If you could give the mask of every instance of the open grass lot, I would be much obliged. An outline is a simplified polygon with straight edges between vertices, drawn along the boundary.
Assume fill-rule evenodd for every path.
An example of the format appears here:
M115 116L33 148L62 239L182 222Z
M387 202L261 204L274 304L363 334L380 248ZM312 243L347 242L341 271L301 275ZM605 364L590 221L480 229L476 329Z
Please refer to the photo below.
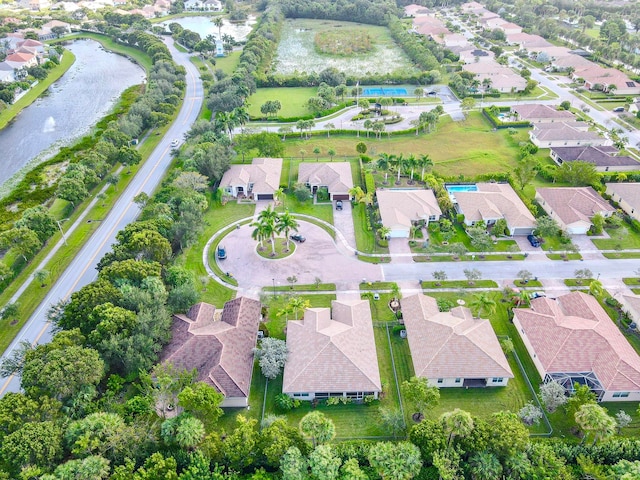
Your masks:
M484 120L480 113L472 112L464 122L454 122L447 117L443 118L436 132L418 135L413 134L384 136L379 139L364 136L348 135L314 136L308 140L301 139L295 135L288 137L285 143L285 156L300 157L300 149L304 149L308 156L317 145L324 153L330 148L335 150L337 156L355 157L357 153L355 148L357 143L364 142L368 148L367 155L375 158L379 153L398 154L428 154L434 162L434 171L441 175L448 176L464 175L468 177L492 173L500 173L513 170L517 164L519 148L518 143L526 138L526 130L510 136L506 130L493 131L489 124Z
M211 236L220 229L239 219L253 215L255 208L255 204L239 204L232 201L223 206L216 198L209 198L209 208L204 216L204 229L197 242L188 248L180 258L184 262L184 266L200 280L202 285L201 300L220 307L227 301L235 297L235 291L221 285L208 277L202 261L202 252L205 245Z
M279 100L281 104L282 108L277 115L281 117L291 117L302 116L311 113L307 106L306 102L317 93L317 87L291 87L287 88L260 88L248 98L249 110L249 114L253 117L263 117L260 108L266 101L273 100Z
M224 57L220 57L215 59L215 68L221 70L228 75L232 75L233 72L239 63L241 52L240 50L231 52L228 56Z
M283 27L272 71L278 74L290 75L299 72L309 73L313 72L318 73L329 67L334 67L348 75L383 73L390 73L398 70L411 71L415 70L406 54L395 43L386 27L331 20L293 19L287 19ZM346 32L345 39L349 38L349 30L363 32L369 35L373 43L371 51L359 54L343 55L324 54L317 51L314 42L316 34L327 30L335 32ZM340 49L343 54L345 49Z

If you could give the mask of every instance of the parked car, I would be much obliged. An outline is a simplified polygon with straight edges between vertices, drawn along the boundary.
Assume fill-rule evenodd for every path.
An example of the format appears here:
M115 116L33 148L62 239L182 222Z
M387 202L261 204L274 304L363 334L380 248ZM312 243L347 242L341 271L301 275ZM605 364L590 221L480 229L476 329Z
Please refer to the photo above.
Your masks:
M298 233L294 234L293 234L289 237L293 240L297 242L302 243L306 241L306 238L302 235Z
M530 296L531 299L534 299L542 297L546 297L546 295L544 293L540 292L533 292Z
M613 109L613 112L620 113L620 112L624 112L625 110L625 108L623 107L617 107Z
M437 94L437 92L435 91L430 91L427 93L429 96L433 96Z
M227 255L226 252L226 248L223 246L218 246L217 251L217 258L221 260L222 260L226 259Z
M171 147L177 147L179 145L179 141L178 139L174 139L171 143Z
M540 240L535 236L531 234L527 236L527 238L528 240L533 247L540 247Z
M336 203L336 210L342 210L343 208L343 202L340 200L339 199Z

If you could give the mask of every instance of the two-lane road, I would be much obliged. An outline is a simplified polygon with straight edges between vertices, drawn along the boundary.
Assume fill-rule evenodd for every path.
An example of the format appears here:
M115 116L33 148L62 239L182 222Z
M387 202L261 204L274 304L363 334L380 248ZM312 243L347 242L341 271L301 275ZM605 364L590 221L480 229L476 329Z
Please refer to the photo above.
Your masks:
M186 86L185 99L177 118L157 147L132 180L109 213L101 222L100 226L89 239L74 260L54 284L45 298L6 351L4 356L9 356L21 342L42 343L49 341L51 337L51 326L46 319L46 314L51 305L69 297L72 293L94 280L97 276L96 265L103 255L110 250L118 232L138 217L139 207L133 202L133 198L141 192L151 194L162 179L171 161L171 142L175 139L181 139L198 116L203 102L203 89L198 70L189 60L189 55L178 51L173 47L173 43L169 38L166 42L176 63L186 68ZM13 376L5 379L0 386L0 396L9 391L16 392L20 390L19 378Z

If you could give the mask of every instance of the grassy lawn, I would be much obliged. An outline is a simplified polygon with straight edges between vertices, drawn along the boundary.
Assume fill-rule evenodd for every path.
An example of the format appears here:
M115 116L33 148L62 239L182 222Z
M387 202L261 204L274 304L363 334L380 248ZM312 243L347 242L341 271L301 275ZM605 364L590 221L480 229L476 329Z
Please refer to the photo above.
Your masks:
M396 322L397 319L394 313L389 307L389 303L392 299L393 295L389 293L379 293L379 300L369 299L374 326L375 325L385 324L389 322ZM360 298L365 299L362 294Z
M293 194L288 194L283 204L276 209L279 211L283 211L287 209L292 213L308 215L319 219L333 225L333 204L314 204L312 199L301 203Z
M622 280L625 285L634 286L640 286L640 278L638 277L630 277L632 278L625 277L627 278L622 278Z
M286 156L300 157L300 149L306 150L308 155L317 146L325 153L330 147L336 151L337 156L356 157L355 145L363 141L368 147L367 155L375 158L381 152L392 154L428 153L434 163L434 169L439 175L473 177L481 174L500 173L513 170L517 164L519 149L518 143L527 139L526 128L510 136L506 130L494 131L479 112L472 112L464 122L454 122L447 117L443 118L434 133L417 135L413 134L384 136L377 140L372 137L349 135L314 136L309 140L304 140L294 135L287 138L285 144Z
M565 279L564 281L565 285L566 285L570 287L589 287L590 283L596 279L592 279L594 278L577 279L573 278L575 279Z
M606 239L593 239L592 241L596 247L602 250L638 249L640 249L640 233L636 232L630 225L623 225L622 227L614 229L609 228L605 229L610 238Z
M56 81L72 66L75 61L75 57L72 52L65 50L59 64L50 70L48 70L48 74L46 79L39 81L37 85L33 87L21 98L0 112L0 130L8 125L10 121L14 119L24 108L30 105L44 92L48 89L51 84Z
M296 249L296 243L280 237L279 237L274 240L273 245L269 242L265 242L263 247L261 248L259 244L256 246L258 255L266 259L273 259L273 260L285 258L293 254Z
M498 284L494 281L490 280L479 280L475 281L471 284L467 281L443 281L439 282L430 280L428 281L422 280L422 286L423 290L431 289L470 288L497 288Z
M469 252L479 251L478 249L472 246L471 239L466 233L462 224L455 222L453 225L454 232L451 238L447 240L448 244L443 244L445 238L438 228L438 224L432 223L432 227L427 229L429 236L429 247L423 247L423 241L419 240L413 240L409 242L412 252L417 253L448 253L448 246L454 243L463 243ZM510 252L517 249L517 244L515 240L507 239L502 239L491 245L489 252Z
M287 294L280 293L268 295L268 289L265 287L263 302L267 306L268 310L267 317L265 322L269 332L269 335L276 338L285 339L285 330L287 319L285 316L277 316L278 312L283 308L290 298L292 294L286 293ZM298 295L301 299L309 301L309 307L331 307L331 301L336 299L336 295L331 293L322 293L324 294ZM295 313L289 316L288 320L295 320ZM298 319L302 319L302 310L298 314Z
M302 116L311 113L306 104L309 98L314 97L318 89L315 87L284 87L280 88L260 88L248 98L249 108L249 114L253 117L263 117L260 108L267 100L279 100L281 104L282 108L277 114L281 117L293 117Z
M352 212L355 230L355 236L357 249L362 252L371 253L388 253L388 248L379 246L376 241L374 231L369 229L366 207L364 204L360 203L353 206ZM371 261L380 261L377 258Z
M521 280L514 280L513 284L517 287L525 287L536 288L540 288L543 286L541 282L537 280L528 280L526 283Z
M86 33L84 32L80 34L74 34L63 37L60 41L66 41L81 38L88 38L97 41L102 44L104 48L114 52L128 57L137 63L148 72L151 70L152 66L151 58L143 52L141 50L114 42L110 37L95 33Z
M398 285L394 282L385 282L379 281L381 282L369 282L360 284L360 290L368 291L369 290L391 290L394 286Z
M274 291L279 292L288 292L292 291L295 292L300 291L304 292L311 291L335 291L337 286L333 283L320 283L318 284L295 284L287 286L276 286L275 289L271 286L272 287L263 287L263 292L270 294Z
M209 207L203 218L204 229L197 242L185 250L184 254L178 258L184 265L202 284L201 300L221 307L225 302L235 297L235 291L221 285L216 281L208 277L202 261L202 252L205 245L214 233L237 220L253 215L256 206L252 204L241 204L230 202L223 206L214 198L210 198ZM215 247L213 246L212 251L215 252ZM213 266L214 262L209 262Z
M237 50L232 52L226 57L215 58L215 69L219 69L228 75L232 75L239 62L241 51ZM259 113L259 106L258 111Z

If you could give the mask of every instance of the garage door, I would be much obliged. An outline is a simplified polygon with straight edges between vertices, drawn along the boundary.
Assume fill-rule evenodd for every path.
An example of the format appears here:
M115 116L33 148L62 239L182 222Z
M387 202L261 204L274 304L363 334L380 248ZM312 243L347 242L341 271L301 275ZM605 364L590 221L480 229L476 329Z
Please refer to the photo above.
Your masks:
M513 233L514 237L516 235L527 235L532 234L532 229L530 228L526 228L523 227L519 228L514 228Z
M388 236L391 238L408 238L409 236L409 232L408 230L400 229L392 229Z
M334 194L333 196L333 200L349 200L349 195L347 194Z
M257 196L257 200L273 200L274 197L273 194L258 194Z

